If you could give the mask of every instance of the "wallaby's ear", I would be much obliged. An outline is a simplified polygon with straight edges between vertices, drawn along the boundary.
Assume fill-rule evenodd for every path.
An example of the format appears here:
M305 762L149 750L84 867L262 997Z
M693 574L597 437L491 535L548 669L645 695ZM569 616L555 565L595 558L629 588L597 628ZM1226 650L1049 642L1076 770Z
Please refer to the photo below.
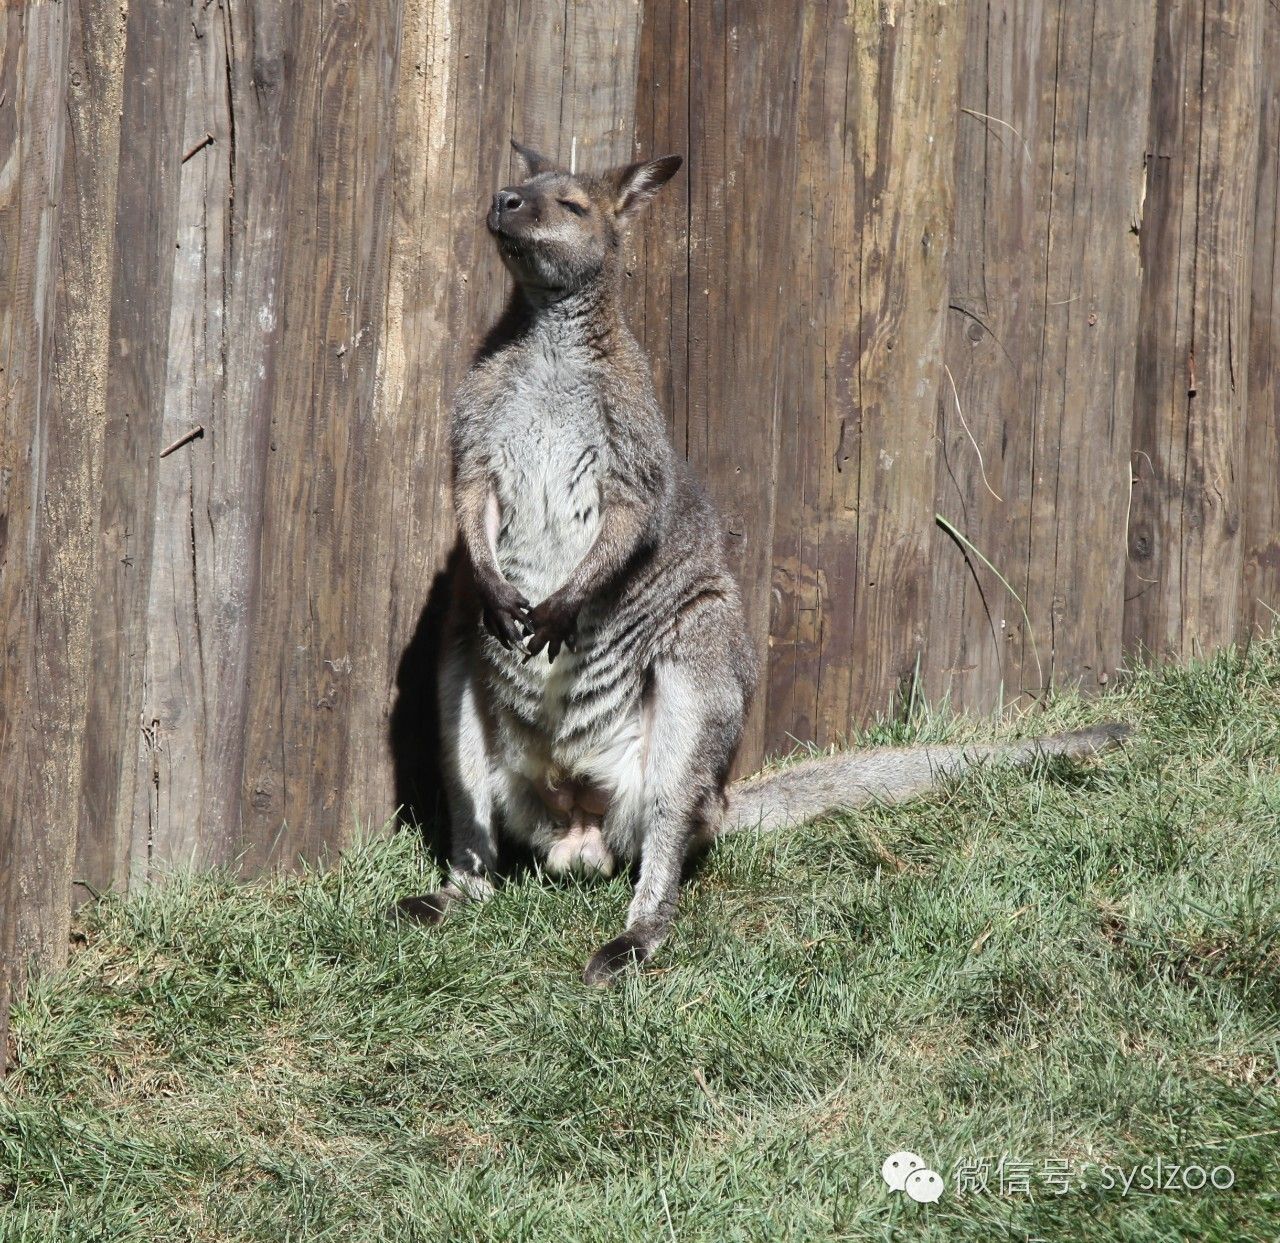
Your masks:
M629 216L638 210L676 173L683 163L682 156L672 155L648 161L638 162L612 172L609 177L616 191L615 213L621 217Z
M556 162L512 138L511 144L519 159L524 165L527 176L534 177L547 172L559 171L559 167Z

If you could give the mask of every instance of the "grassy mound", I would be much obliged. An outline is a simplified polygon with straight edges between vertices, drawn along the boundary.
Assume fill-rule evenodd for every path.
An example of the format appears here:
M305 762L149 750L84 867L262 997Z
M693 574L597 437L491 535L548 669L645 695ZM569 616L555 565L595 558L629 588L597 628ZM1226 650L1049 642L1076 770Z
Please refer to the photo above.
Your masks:
M37 984L14 1016L16 1067L0 1089L0 1238L25 1240L848 1239L1273 1239L1280 1235L1280 644L1274 640L1185 669L1139 670L1102 701L1059 700L1044 714L1007 728L1038 732L1121 716L1140 730L1127 748L1088 765L1052 762L1025 773L981 771L903 809L872 808L772 838L735 837L713 852L686 890L682 920L650 969L601 994L578 983L584 959L624 921L628 883L581 887L525 878L436 930L394 929L379 916L394 897L434 885L434 868L411 833L352 849L333 870L239 886L219 875L188 878L82 911L69 970ZM940 1202L920 1205L883 1185L880 1163L894 1149L918 1152L947 1183ZM874 733L873 741L985 737L990 727L928 716ZM1197 1189L1198 1168L1231 1187Z

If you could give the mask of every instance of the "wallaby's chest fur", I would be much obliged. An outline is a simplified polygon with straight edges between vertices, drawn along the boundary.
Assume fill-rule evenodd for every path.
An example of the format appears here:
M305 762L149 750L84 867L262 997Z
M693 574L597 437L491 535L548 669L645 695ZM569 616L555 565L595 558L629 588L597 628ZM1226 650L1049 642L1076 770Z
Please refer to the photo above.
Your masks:
M600 477L607 463L607 446L598 387L581 352L534 341L507 358L491 413L492 477L498 527L492 534L499 567L507 579L535 604L545 599L563 583L594 542L600 523Z

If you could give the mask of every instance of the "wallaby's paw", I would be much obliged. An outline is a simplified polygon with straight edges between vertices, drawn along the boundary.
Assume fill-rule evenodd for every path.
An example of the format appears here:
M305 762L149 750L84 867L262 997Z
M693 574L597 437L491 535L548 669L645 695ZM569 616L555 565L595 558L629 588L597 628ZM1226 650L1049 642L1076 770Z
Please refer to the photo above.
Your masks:
M402 898L387 911L387 918L393 922L409 922L427 925L436 925L442 922L450 906L462 899L462 895L455 889L448 887L434 892Z
M526 627L528 633L526 647L530 659L546 647L548 662L554 662L563 644L571 652L576 651L576 624L581 602L562 589L529 611Z
M523 595L511 584L499 575L477 584L483 603L482 613L484 626L505 649L520 647L523 642L523 632L530 610L530 605Z
M639 964L649 957L650 950L644 938L633 932L626 932L609 942L593 954L584 971L584 981L588 986L605 987L611 985L619 974L634 964Z

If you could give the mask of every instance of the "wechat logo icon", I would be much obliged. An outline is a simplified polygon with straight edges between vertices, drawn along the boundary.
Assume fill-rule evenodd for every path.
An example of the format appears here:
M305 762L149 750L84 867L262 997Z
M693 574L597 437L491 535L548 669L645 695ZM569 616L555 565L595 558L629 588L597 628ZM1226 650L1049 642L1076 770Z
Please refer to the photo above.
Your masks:
M882 1164L882 1177L892 1191L903 1191L913 1200L919 1203L935 1203L941 1198L944 1188L943 1179L938 1173L926 1166L924 1161L918 1154L908 1151L899 1151L889 1155Z

